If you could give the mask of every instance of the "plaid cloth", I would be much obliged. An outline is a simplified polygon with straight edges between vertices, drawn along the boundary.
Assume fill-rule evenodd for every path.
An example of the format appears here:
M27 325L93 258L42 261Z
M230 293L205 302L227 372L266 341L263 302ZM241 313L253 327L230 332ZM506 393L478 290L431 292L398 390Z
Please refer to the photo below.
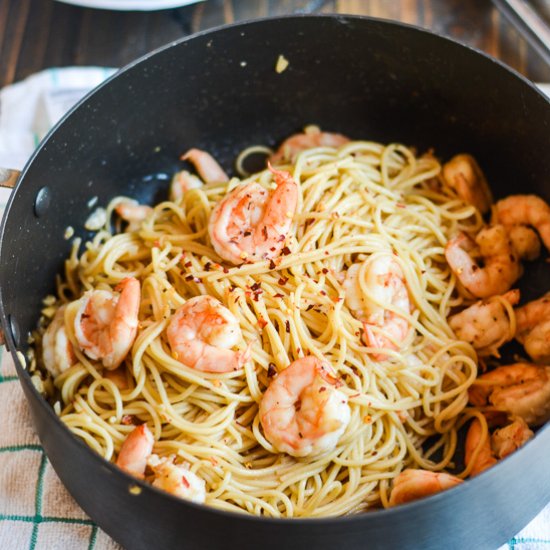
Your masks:
M0 346L0 417L3 422L3 429L0 433L0 550L120 550L121 548L88 518L62 485L46 457L32 426L29 409L16 375L11 356ZM49 127L81 96L111 73L112 69L92 68L68 68L44 71L30 77L26 80L0 91L0 166L19 169ZM498 550L550 550L550 503L528 526ZM8 191L0 190L0 215L9 195ZM546 87L545 92L550 94L550 87Z

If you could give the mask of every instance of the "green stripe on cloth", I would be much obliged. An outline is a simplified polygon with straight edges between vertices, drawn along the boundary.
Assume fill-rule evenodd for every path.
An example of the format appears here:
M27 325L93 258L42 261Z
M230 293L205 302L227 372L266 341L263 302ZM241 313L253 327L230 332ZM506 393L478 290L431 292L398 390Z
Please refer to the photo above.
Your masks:
M42 501L43 493L44 475L47 463L47 459L45 454L42 454L39 470L35 500L35 519L32 532L29 550L34 550L36 546L39 525L42 518L41 514L42 512Z
M87 520L75 518L70 518L51 516L30 516L18 515L0 514L0 521L19 521L29 523L59 523L83 525L95 527L97 530L97 527L92 520Z
M514 537L508 543L511 550L515 549L516 545L521 544L535 543L538 544L546 544L550 545L550 539L541 539L534 537Z
M18 445L3 447L0 448L0 453L9 452L17 452L23 450L30 450L34 451L43 452L43 449L41 445L35 444L30 444L26 445Z
M93 550L95 546L97 537L97 533L98 529L97 525L94 524L92 528L88 549L89 550Z

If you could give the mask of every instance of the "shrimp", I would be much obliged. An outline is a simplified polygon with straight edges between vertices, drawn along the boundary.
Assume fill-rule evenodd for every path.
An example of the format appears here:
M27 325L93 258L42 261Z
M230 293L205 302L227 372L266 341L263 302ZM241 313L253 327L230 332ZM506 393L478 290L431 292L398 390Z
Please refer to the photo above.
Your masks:
M138 315L140 304L140 284L138 280L132 277L123 280L116 288L119 293L103 290L90 290L79 300L80 304L74 322L75 336L80 348L90 359L101 360L104 367L110 370L116 369L128 353L136 337L138 326Z
M178 361L187 366L203 372L223 373L237 370L242 367L249 357L248 351L238 352L231 349L239 344L243 338L238 319L216 299L210 296L203 295L191 298L177 310L171 319L167 328L167 338L173 353Z
M513 195L496 202L494 210L494 215L498 222L506 226L530 226L536 229L546 248L550 252L550 206L540 197L533 195Z
M488 468L493 466L499 461L518 449L535 435L529 428L525 421L520 417L516 417L507 425L496 430L491 436L487 435L483 444L474 460L474 453L478 448L483 435L483 429L481 423L476 417L472 422L468 430L465 443L465 463L468 467L474 461L469 475L475 476Z
M431 495L451 488L464 482L457 477L443 472L435 472L419 469L406 469L394 478L393 485L388 505L393 506L405 503L426 497Z
M269 159L272 164L279 164L285 161L294 163L299 153L310 148L319 147L339 147L349 142L349 138L336 133L321 132L320 128L316 126L309 126L305 128L303 133L296 134L289 137L281 144L276 152Z
M449 187L455 190L459 197L468 203L473 205L482 213L487 212L490 208L493 201L491 192L486 179L481 169L474 158L470 155L466 154L459 154L443 165L442 172L443 178Z
M484 407L490 405L515 417L520 417L530 426L538 426L550 419L550 367L533 365L526 363L516 363L506 366L502 366L480 376L469 389L469 399L471 404L478 407Z
M389 253L367 260L362 264L354 264L348 269L343 285L346 292L345 300L347 305L364 325L364 338L367 345L376 348L398 349L400 344L405 340L410 331L410 325L406 318L389 307L397 309L407 314L411 312L411 304L405 280L401 268L395 259ZM374 358L382 360L386 357L382 354L376 354ZM368 294L364 292L363 288L368 289Z
M504 295L480 301L452 316L448 320L449 325L459 339L470 343L477 351L479 356L495 355L499 357L498 350L500 346L509 341L514 337L510 324L509 314L503 302L507 302L511 305L516 305L521 297L518 289L508 291Z
M252 263L256 261L275 258L281 253L292 224L292 219L296 209L298 200L298 187L288 172L274 170L270 167L278 186L271 193L255 182L240 185L231 192L214 208L209 221L208 230L213 247L220 257L236 265L246 262Z
M183 197L186 192L192 189L197 189L203 186L203 182L196 176L183 169L182 171L176 173L172 179L170 187L169 197L172 202L179 202Z
M154 439L153 435L145 423L133 429L126 438L121 447L116 461L116 465L131 475L140 479L144 478L148 459L152 452L154 443Z
M274 378L264 394L259 407L259 417L266 439L279 451L297 457L320 455L334 449L350 421L350 409L347 403L347 396L336 388L338 383L329 365L314 356L308 356L296 360Z
M145 205L141 205L136 201L128 199L120 202L115 206L115 210L119 216L129 224L127 228L128 231L136 231L140 229L142 223L153 211L152 207Z
M524 345L526 351L535 362L540 363L546 363L550 362L550 293L548 293L540 299L528 303L516 309L516 319L517 325L516 338L520 343Z
M174 456L160 458L157 454L152 454L154 443L154 438L147 425L143 424L137 427L128 435L121 448L115 464L134 477L144 480L147 467L151 469L153 474L152 485L181 498L200 503L205 502L205 482L195 474L183 466L174 464Z
M178 465L173 462L174 457L165 457L161 458L156 455L151 455L146 464L152 469L154 477L152 485L182 499L188 500L197 503L204 503L206 495L205 481L182 465Z
M72 345L65 330L64 317L66 306L62 306L56 312L50 324L44 333L42 341L42 349L44 366L54 378L74 365L77 359Z
M540 255L541 248L540 241L535 231L530 227L523 225L506 226L512 244L520 259L530 261L537 259Z
M478 298L486 298L507 292L522 274L522 268L505 228L501 225L494 225L482 229L475 238L484 261L484 266L480 267L470 254L474 247L473 243L465 234L461 234L449 241L445 248L445 257L451 269L465 289Z
M206 183L224 183L230 180L227 175L214 158L207 152L195 148L194 147L181 156L181 160L187 160L193 164L202 180Z

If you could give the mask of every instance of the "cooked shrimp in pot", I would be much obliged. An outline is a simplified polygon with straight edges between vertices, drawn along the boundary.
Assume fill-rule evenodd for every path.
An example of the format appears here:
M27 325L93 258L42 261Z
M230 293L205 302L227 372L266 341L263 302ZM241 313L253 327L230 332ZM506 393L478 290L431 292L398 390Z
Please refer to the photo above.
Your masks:
M393 481L393 486L389 501L389 506L394 506L423 498L456 486L463 482L460 478L443 472L435 472L419 469L406 469L399 474Z
M494 225L482 229L478 234L475 241L479 247L479 251L483 259L484 264L482 268L472 256L474 244L465 234L461 234L449 241L445 248L445 257L451 269L465 289L478 298L487 298L507 292L522 274L521 265L504 226L500 225Z
M76 358L73 347L67 336L64 321L66 306L62 306L56 312L51 322L45 332L42 341L43 361L45 367L54 378L71 367L76 363Z
M206 495L205 481L185 467L174 463L174 457L163 457L161 458L156 455L152 455L146 462L153 472L154 477L152 485L182 499L189 500L196 503L204 503Z
M305 128L303 133L295 134L286 139L279 147L277 151L270 158L270 162L274 164L279 164L283 162L294 163L298 154L307 149L318 147L339 147L349 142L349 138L337 133L322 132L317 126L309 126Z
M448 186L455 190L459 197L468 203L474 206L483 213L489 210L492 203L492 197L490 189L486 179L481 169L474 158L470 155L466 154L458 154L442 166L442 176Z
M298 200L298 187L288 172L280 171L270 168L274 176L277 186L273 191L269 191L257 183L253 182L238 186L216 205L211 215L208 227L211 242L215 250L223 259L236 265L258 261L277 257L285 246L285 242L291 227Z
M140 282L136 279L131 277L123 280L116 288L121 293L103 290L91 290L86 292L80 300L80 304L74 322L75 335L80 348L90 359L101 360L104 367L111 370L117 368L127 355L136 337L138 326L138 316L140 304Z
M135 231L140 229L141 224L153 211L152 207L145 205L141 205L136 201L128 199L120 202L116 205L115 210L122 219L128 222L128 231Z
M548 251L550 251L550 206L540 197L533 195L513 195L501 200L495 204L494 215L500 224L507 226L515 226L520 225L533 227L538 233Z
M154 442L154 437L146 424L142 424L134 429L126 438L120 449L116 462L116 465L135 477L144 478L148 458L152 453Z
M203 182L196 176L185 170L176 173L172 179L170 188L169 197L171 201L178 202L182 199L185 193L192 189L197 189L203 187Z
M503 411L514 417L520 417L530 426L538 426L550 419L550 366L538 366L525 363L517 363L499 367L478 377L469 390L470 403L477 407L485 407L490 406L498 411Z
M215 159L207 152L194 148L192 148L182 155L181 160L187 160L193 164L202 180L206 183L223 183L229 180L228 176Z
M116 461L116 465L135 477L141 479L145 477L146 468L149 467L153 474L152 485L181 498L200 503L205 502L205 482L195 474L183 466L174 463L174 457L160 457L152 453L154 442L153 435L145 424L144 424L135 428L127 437L122 446Z
M188 367L205 372L222 373L237 370L243 366L248 359L248 351L241 352L231 349L241 343L243 338L238 319L224 306L216 298L204 295L191 298L177 310L171 319L167 328L167 338L176 359Z
M550 362L550 292L543 297L528 303L516 309L516 319L517 323L516 338L524 347L526 351L535 362L544 364Z
M347 396L337 389L338 382L328 364L313 356L308 356L296 360L274 378L265 392L259 407L259 417L266 439L279 451L297 457L320 455L334 449L350 421L350 413Z
M465 443L465 463L467 467L471 465L470 476L475 476L490 467L494 465L499 461L518 449L533 437L534 433L530 430L526 422L521 417L517 417L504 426L497 429L492 435L486 434L485 439L480 449L479 446L483 436L483 428L479 419L474 418L468 430Z
M541 247L539 238L533 229L524 225L515 225L513 226L505 226L513 246L521 260L531 261L537 259L540 255Z
M503 302L507 302L510 306L516 305L520 297L520 291L516 289L508 292L501 296L496 296L485 300L479 301L448 319L449 325L459 339L470 343L477 351L479 356L486 356L493 355L499 357L498 349L506 342L510 341L514 336L511 326L511 320L507 309Z
M362 264L354 264L348 269L343 285L346 292L345 300L347 305L354 313L357 319L363 322L365 343L370 347L379 348L399 349L400 344L406 339L410 332L411 328L409 323L403 315L409 314L412 308L406 283L400 266L390 253L372 256ZM382 354L375 354L375 358L382 361L386 356Z

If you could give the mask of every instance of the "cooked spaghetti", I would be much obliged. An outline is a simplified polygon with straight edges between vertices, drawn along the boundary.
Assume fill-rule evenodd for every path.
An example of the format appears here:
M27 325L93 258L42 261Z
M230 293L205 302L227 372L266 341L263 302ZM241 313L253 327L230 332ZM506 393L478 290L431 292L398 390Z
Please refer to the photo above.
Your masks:
M146 423L153 433L155 453L162 457L173 456L206 483L206 504L221 509L274 517L306 517L337 516L388 505L392 480L406 467L439 471L453 468L459 428L477 412L468 407L468 390L477 376L477 355L470 344L456 339L446 320L451 310L465 302L456 291L457 282L444 257L446 243L460 230L475 234L484 223L478 210L457 197L440 175L441 165L431 153L420 156L403 145L351 140L337 148L319 147L303 150L292 163L280 163L277 168L289 172L298 187L298 205L279 256L235 265L222 260L211 243L207 224L217 204L241 183L257 182L267 190L274 188L274 174L270 170L224 183L210 183L186 190L179 199L158 204L139 223L123 229L113 210L124 198L114 198L107 209L107 222L79 256L80 241L76 240L55 297L46 301L44 325L66 303L62 322L75 354L74 364L56 375L50 397L66 426L107 460L114 461L125 439L135 426ZM311 355L329 364L349 407L349 419L333 448L318 454L297 457L279 450L266 436L258 410L269 385L294 361ZM74 327L80 299L89 289L111 291L130 276L142 283L137 336L120 367L112 372L78 348ZM246 358L238 369L227 372L207 372L184 365L168 343L167 328L176 311L193 297L205 295L215 298L236 317L243 337L233 350ZM408 328L400 341L382 325L365 326L347 295L346 274L353 264L363 265L353 283L368 296L370 289L361 274L380 259L391 262L408 291L409 309L388 308ZM42 329L34 336L39 350ZM372 348L373 337L383 345ZM372 330L371 339L365 337L364 330Z

